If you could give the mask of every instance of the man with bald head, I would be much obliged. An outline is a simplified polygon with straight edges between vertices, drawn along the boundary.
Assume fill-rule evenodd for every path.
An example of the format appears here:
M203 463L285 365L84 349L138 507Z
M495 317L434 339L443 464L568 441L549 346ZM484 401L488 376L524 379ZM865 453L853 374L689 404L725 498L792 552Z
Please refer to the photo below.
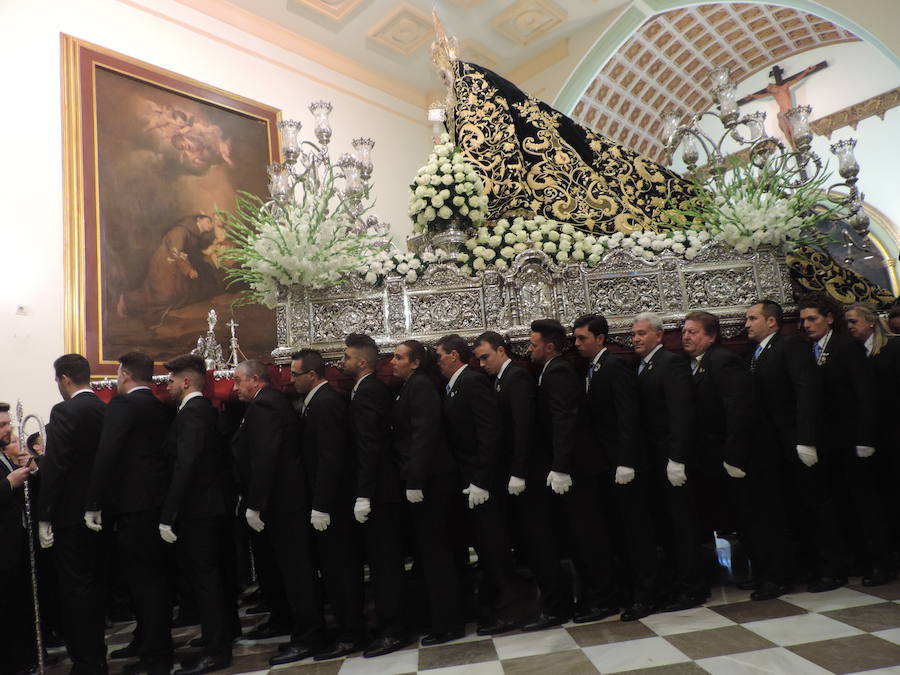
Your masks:
M244 418L232 440L241 495L241 510L250 528L259 533L266 533L271 544L293 617L291 639L280 653L269 660L272 666L308 658L322 649L324 638L324 621L317 598L315 569L312 561L309 522L311 498L300 454L299 421L286 396L272 387L266 365L256 360L247 360L238 365L234 375L234 389L240 401L247 404Z

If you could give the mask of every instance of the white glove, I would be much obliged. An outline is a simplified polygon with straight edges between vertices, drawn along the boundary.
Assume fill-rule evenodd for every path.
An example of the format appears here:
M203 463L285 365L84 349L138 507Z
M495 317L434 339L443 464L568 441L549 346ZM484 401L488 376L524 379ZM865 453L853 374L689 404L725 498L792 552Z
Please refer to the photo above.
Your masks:
M741 469L737 467L731 465L726 462L723 462L723 465L729 477L738 479L746 477L746 473Z
M409 502L414 504L424 501L424 495L422 490L406 490L406 497Z
M687 480L684 464L669 459L666 469L667 477L672 486L677 487L683 486Z
M526 481L523 479L515 476L511 476L508 483L508 493L511 495L516 496L520 494L525 491L526 487Z
M245 515L246 521L251 528L258 533L262 531L265 527L265 523L261 520L259 511L254 510L247 508Z
M463 494L468 495L468 505L470 509L474 509L477 506L484 504L489 498L489 492L479 487L471 483L467 488L463 490Z
M817 451L815 446L801 445L797 445L796 448L797 453L800 460L806 467L813 467L818 461Z
M159 524L158 527L159 533L162 539L167 543L172 544L177 541L177 536L172 529L171 525Z
M328 513L320 512L316 510L311 510L310 519L311 524L315 530L321 532L326 530L330 524L330 516Z
M570 474L553 471L550 471L547 477L546 485L552 489L557 494L565 494L572 485L572 480Z
M370 498L358 497L356 500L354 507L354 514L356 521L362 524L366 522L371 512Z
M635 477L635 468L624 466L617 466L615 474L615 483L619 485L625 485L631 482Z
M102 530L102 511L87 511L84 515L84 521L86 526L91 530L95 532L98 532Z
M52 526L50 522L44 521L38 522L38 535L41 548L49 548L53 546L54 538Z
M856 446L856 451L857 457L862 458L868 458L875 454L875 448L870 446Z

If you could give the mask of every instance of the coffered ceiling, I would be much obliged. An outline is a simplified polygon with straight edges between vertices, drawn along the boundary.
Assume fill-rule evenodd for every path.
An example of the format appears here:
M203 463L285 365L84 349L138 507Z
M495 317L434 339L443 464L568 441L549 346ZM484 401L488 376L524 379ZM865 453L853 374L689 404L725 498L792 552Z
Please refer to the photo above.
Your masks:
M584 125L658 161L662 161L663 149L658 139L660 112L670 109L686 114L708 109L713 104L708 77L709 70L724 65L731 69L732 79L738 83L751 75L798 53L826 45L857 40L856 36L821 18L789 8L749 3L710 3L659 14L645 22L603 67L574 108L573 117Z

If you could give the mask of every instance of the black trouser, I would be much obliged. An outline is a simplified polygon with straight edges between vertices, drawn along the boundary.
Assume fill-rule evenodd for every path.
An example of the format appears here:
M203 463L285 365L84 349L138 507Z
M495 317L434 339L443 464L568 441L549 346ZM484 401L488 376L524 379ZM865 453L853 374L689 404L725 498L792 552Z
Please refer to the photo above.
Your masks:
M205 644L204 653L217 659L230 659L234 624L233 607L227 600L225 567L226 563L222 560L223 542L227 536L226 516L178 520L176 548L179 564L188 579L197 602Z
M104 638L106 606L106 559L104 553L104 533L93 532L80 523L54 528L54 549L61 596L61 609L64 635L68 654L73 664L72 672L87 674L106 672L106 647Z
M166 544L159 535L159 508L135 513L120 514L116 521L116 536L120 559L132 599L140 633L139 654L142 661L153 664L172 664L173 648L171 634L172 606L172 591L167 571L168 566Z
M370 517L363 526L375 608L378 624L377 630L379 637L404 638L408 631L403 604L406 594L404 575L404 565L402 541L400 527L402 504L394 503L372 503Z
M520 600L518 589L521 584L517 582L507 528L504 485L502 490L498 485L491 490L487 501L473 509L468 508L468 495L462 494L462 487L458 488L458 494L456 498L460 503L465 514L467 527L471 533L486 587L490 591L481 596L482 604L482 615L488 620L496 618L506 621L513 621L519 618L516 614L517 606Z
M423 489L424 501L409 506L416 537L418 558L426 589L430 620L430 630L434 633L454 632L463 628L459 580L457 570L452 557L450 520L453 501L457 490L457 481L455 475L429 477Z
M254 567L263 601L269 611L269 624L277 629L290 630L294 623L289 602L284 587L276 556L270 540L269 534L265 531L258 533L252 530L242 517L242 522L239 526L249 531L249 540L252 552Z
M615 484L613 472L605 472L602 477L611 487L626 549L629 574L633 589L632 600L650 606L655 600L658 566L656 553L655 534L650 510L647 486L648 477L645 469L638 468L632 481L623 485Z
M545 474L532 476L527 481L525 491L516 496L509 496L508 500L518 530L526 559L541 593L541 608L544 615L552 616L571 617L573 598L570 578L564 571L560 563L554 528L551 523L549 508L550 489L545 486Z
M290 513L264 514L265 529L262 533L268 536L280 574L286 598L290 606L293 622L290 642L298 645L311 646L322 642L325 628L321 604L316 585L316 573L313 561L310 528L307 509Z
M670 560L675 566L675 586L673 590L677 593L700 596L708 596L708 584L706 580L701 544L700 529L693 493L688 484L677 487L673 486L668 479L666 469L669 459L665 457L656 460L651 470L654 474L648 483L655 492L651 497L655 519L658 524L656 532ZM686 474L689 483L691 479L691 467L687 466Z
M599 475L589 476L576 475L572 476L573 484L564 495L553 495L562 501L571 532L571 556L578 578L577 606L583 610L614 604L613 593L611 539L607 521L608 515L604 506Z
M748 468L744 478L727 478L727 484L733 501L737 503L748 552L753 568L753 577L759 581L769 581L781 584L789 584L792 577L791 547L785 509L780 490L779 467L773 462L761 466Z
M316 542L326 592L330 601L338 632L337 641L357 644L365 635L364 602L361 535L353 514L353 497L350 501L338 500L330 515L330 524L325 531L315 532Z
M33 603L27 548L22 546L19 559L13 567L0 570L0 576L3 580L3 591L0 595L0 616L4 626L0 633L0 675L11 675L26 670L37 663L37 654L35 641ZM5 541L2 545L9 546L9 542ZM46 581L41 577L39 584Z

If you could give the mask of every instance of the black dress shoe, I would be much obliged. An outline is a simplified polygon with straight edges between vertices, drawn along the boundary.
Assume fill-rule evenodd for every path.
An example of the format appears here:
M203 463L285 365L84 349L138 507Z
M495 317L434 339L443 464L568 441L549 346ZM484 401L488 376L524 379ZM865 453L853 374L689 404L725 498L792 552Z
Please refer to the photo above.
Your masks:
M659 608L661 612L668 612L681 611L697 607L702 605L705 599L702 595L683 593Z
M602 620L619 612L619 607L614 605L608 606L593 606L580 610L576 610L573 620L576 623L584 623Z
M541 613L537 618L522 625L520 629L524 632L528 632L542 630L564 624L568 621L570 617L555 615L549 615Z
M871 573L868 575L863 577L861 583L863 587L870 587L883 585L891 582L897 579L897 571L880 568L873 568Z
M319 650L317 647L299 644L290 644L289 647L272 657L269 662L272 666L290 663L302 660L314 656Z
M845 585L847 581L846 577L837 577L823 576L809 583L807 590L811 593L819 593L834 590Z
M358 642L343 642L339 641L334 643L329 647L313 656L315 661L322 661L326 660L337 659L362 650L364 645Z
M489 636L496 635L519 629L519 622L507 621L498 619L493 621L482 623L477 626L476 634L480 636Z
M754 601L761 601L774 599L788 593L792 590L790 586L769 581L764 581L757 590L751 593L750 599Z
M363 653L364 658L370 658L389 654L404 648L411 644L410 638L387 637L383 637L374 641L367 647Z
M290 630L285 628L280 628L276 626L272 626L269 622L264 622L243 634L242 639L251 640L260 640L286 636L290 634Z
M110 653L108 658L113 659L119 659L132 658L138 656L138 646L136 642L132 641L125 647L114 650Z
M655 606L645 603L635 602L623 611L619 619L624 622L636 621L637 620L653 614L656 610Z
M465 636L465 628L460 628L460 629L452 631L437 633L429 633L422 637L421 644L423 646L429 646L441 644L459 639Z
M216 659L211 656L204 656L187 667L183 666L175 671L174 675L199 675L227 668L231 665L231 659Z
M122 668L122 675L168 675L171 671L171 663L153 663L141 660L127 664Z
M253 615L266 613L270 613L269 607L264 603L260 603L248 607L245 611L245 615Z

